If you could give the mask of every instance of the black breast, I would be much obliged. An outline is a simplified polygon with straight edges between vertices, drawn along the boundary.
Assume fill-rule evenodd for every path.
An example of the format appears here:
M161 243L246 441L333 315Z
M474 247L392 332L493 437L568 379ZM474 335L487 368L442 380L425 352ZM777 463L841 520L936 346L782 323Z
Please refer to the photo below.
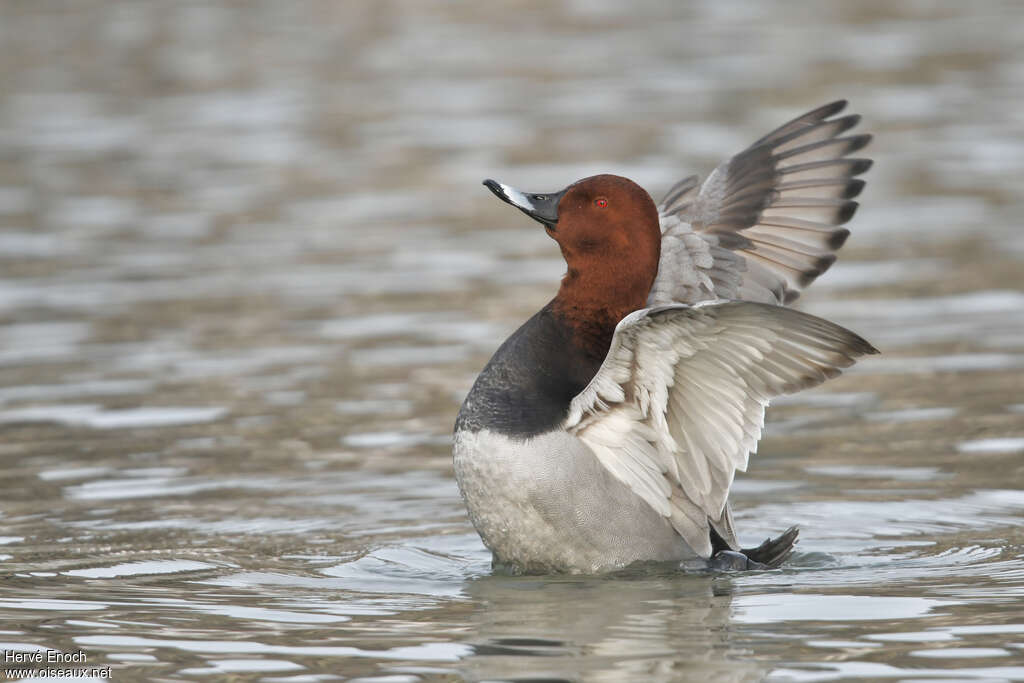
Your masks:
M481 372L461 407L455 426L456 431L487 429L518 438L524 438L552 430L565 420L572 399L584 389L598 370L607 352L607 344L601 349L583 349L575 342L572 328L554 312L549 304L526 322L504 342Z

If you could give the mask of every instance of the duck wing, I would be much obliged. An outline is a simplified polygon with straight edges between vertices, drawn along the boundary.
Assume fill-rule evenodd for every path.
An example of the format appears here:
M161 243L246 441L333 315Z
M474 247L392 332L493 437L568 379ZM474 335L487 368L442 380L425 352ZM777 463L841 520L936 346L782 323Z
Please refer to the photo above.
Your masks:
M801 290L830 267L850 232L841 226L853 217L858 205L853 199L862 191L865 181L855 178L870 168L872 160L848 156L869 144L871 135L842 135L860 121L860 115L837 116L848 102L841 100L817 108L784 124L717 167L701 185L696 175L684 179L671 188L658 207L663 236L659 272L648 299L648 306L720 298L786 304L798 297Z
M587 387L572 400L564 427L588 445L605 468L668 519L693 550L705 557L711 556L709 524L733 534L726 500L736 470L744 470L762 432L765 408L772 397L814 386L836 375L861 355L878 352L861 337L828 321L784 307L750 302L707 302L693 306L678 304L642 309L619 321L606 359Z

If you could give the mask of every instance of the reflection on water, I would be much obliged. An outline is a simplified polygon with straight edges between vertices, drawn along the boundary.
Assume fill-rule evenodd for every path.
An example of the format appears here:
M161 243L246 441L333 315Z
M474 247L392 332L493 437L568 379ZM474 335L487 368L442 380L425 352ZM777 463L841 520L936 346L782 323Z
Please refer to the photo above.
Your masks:
M68 6L9 2L0 8L0 573L0 651L84 650L91 666L113 666L115 680L228 677L264 681L478 679L708 681L893 679L1024 680L1024 467L1024 198L1023 41L1015 3L720 3L604 2L451 4L438 2L207 4L87 1ZM797 522L804 528L798 554L782 570L753 574L681 575L658 568L600 577L497 577L467 519L450 473L450 428L461 397L496 344L549 297L564 267L550 241L478 186L489 175L541 191L604 170L631 176L657 194L683 175L708 169L784 119L836 97L849 97L875 137L876 163L841 262L806 295L802 307L858 330L884 351L825 388L776 401L759 454L734 489L738 527L749 544Z

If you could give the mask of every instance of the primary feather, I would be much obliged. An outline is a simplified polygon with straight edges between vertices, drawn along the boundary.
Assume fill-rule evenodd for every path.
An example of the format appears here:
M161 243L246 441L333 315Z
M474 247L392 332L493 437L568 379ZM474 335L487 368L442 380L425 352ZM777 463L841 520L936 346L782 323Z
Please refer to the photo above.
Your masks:
M649 306L677 302L691 303L712 299L736 299L782 304L792 302L806 286L830 267L850 232L841 226L853 217L858 205L854 200L865 184L855 177L870 168L871 160L848 157L870 143L871 135L842 136L860 121L858 114L835 117L847 104L841 100L818 108L784 124L716 168L702 185L694 175L684 179L671 188L658 207L663 236L659 272L647 302Z

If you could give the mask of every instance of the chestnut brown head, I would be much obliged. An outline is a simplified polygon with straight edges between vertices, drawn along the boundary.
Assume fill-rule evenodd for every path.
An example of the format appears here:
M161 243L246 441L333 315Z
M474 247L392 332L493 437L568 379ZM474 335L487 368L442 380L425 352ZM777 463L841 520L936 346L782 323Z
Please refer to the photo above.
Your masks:
M606 174L585 178L556 193L526 193L492 180L483 183L501 199L516 207L542 224L549 235L558 242L568 266L567 273L555 303L564 309L602 311L602 317L615 317L614 322L630 312L643 307L657 273L660 253L661 233L657 208L646 190L627 178Z

